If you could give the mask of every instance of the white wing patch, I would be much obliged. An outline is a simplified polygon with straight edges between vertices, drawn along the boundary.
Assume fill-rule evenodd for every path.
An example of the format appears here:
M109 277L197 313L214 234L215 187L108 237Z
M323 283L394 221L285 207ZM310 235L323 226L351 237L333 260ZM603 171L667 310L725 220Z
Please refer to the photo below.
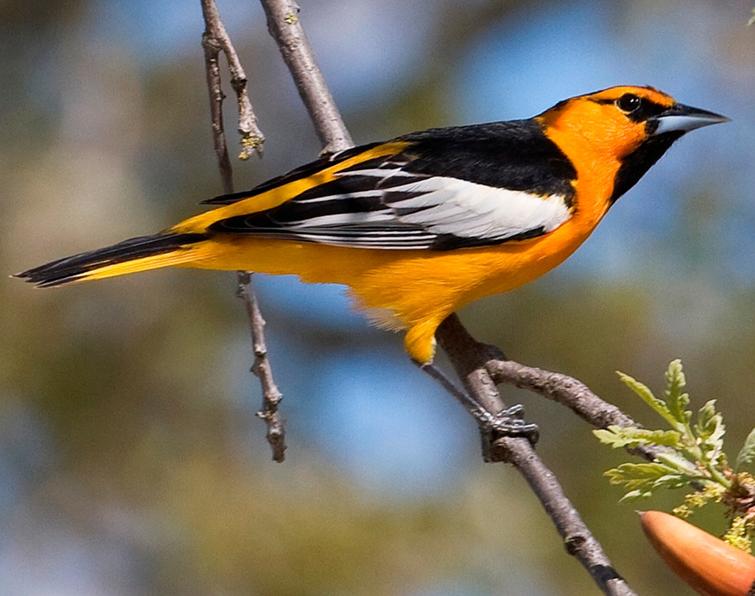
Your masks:
M561 195L552 195L543 197L522 191L494 188L458 179L445 177L433 177L406 186L394 187L393 191L423 192L420 196L396 201L389 204L397 214L399 221L416 224L435 234L449 234L464 238L504 239L525 234L529 231L540 229L547 233L554 230L570 218L570 211Z
M513 239L524 239L553 231L571 217L571 210L565 197L561 195L542 196L526 192L492 187L451 177L421 175L402 169L403 164L387 163L382 167L366 168L339 172L336 177L344 182L321 194L309 191L269 211L219 221L216 229L234 232L254 233L272 237L315 242L340 246L385 249L445 249L490 245Z

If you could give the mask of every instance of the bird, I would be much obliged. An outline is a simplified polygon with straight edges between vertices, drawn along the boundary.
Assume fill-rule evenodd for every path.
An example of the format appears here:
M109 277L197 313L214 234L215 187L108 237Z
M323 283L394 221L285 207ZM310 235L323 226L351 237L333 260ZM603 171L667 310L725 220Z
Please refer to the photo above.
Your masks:
M676 102L673 97L650 86L616 86L566 99L532 118L424 130L332 153L247 190L205 200L212 208L152 235L141 236L35 267L15 275L40 287L50 287L168 267L247 271L269 274L296 274L303 282L347 285L357 308L381 328L405 331L404 344L409 356L420 365L432 364L436 350L435 332L443 320L464 305L486 296L511 291L542 276L568 258L588 237L609 210L681 136L694 129L730 120L722 115Z

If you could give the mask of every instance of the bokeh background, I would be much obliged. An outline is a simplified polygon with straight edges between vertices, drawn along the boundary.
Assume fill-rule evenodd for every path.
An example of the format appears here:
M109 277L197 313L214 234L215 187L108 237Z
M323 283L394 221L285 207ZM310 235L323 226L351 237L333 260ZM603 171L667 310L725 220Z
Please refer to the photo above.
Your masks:
M56 291L36 291L14 279L0 278L0 591L4 594L470 594L582 595L596 590L576 561L566 555L548 519L515 470L481 463L476 429L464 412L405 359L398 336L370 329L350 308L340 288L305 286L288 277L256 280L268 324L272 364L285 398L289 446L285 465L271 463L262 425L254 416L260 392L249 372L249 334L231 273L162 271ZM647 424L657 423L618 382L613 371L624 370L659 388L667 361L683 357L694 403L715 397L728 422L728 449L734 454L753 423L755 344L755 27L745 27L753 6L749 0L517 1L301 0L302 17L327 79L358 143L427 127L527 117L568 96L616 84L653 84L687 103L729 115L734 123L693 133L677 145L615 208L583 248L562 268L517 293L484 300L461 313L472 332L523 362L573 374ZM197 202L221 192L211 141L200 38L202 27L199 1L5 0L0 3L0 201L0 272L11 273L47 260L161 228L198 210ZM587 426L557 404L509 390L506 399L526 403L529 419L542 425L541 453L621 571L641 594L686 593L644 543L633 506L616 504L621 491L607 485L601 471L629 457L597 445ZM320 148L255 0L221 0L218 4L250 77L251 95L268 139L264 159L236 164L237 187L249 186L312 158ZM719 510L697 519L713 530L723 527ZM658 509L677 505L677 494L647 504ZM233 130L233 100L226 109Z

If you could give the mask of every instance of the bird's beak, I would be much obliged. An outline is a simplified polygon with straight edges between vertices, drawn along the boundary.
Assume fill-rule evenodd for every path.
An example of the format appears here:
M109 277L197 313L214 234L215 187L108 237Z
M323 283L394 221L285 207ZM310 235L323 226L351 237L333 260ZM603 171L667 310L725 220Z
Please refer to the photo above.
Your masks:
M656 125L651 135L657 135L672 132L679 132L683 133L706 126L731 121L727 117L705 110L688 106L681 104L676 104L648 121Z

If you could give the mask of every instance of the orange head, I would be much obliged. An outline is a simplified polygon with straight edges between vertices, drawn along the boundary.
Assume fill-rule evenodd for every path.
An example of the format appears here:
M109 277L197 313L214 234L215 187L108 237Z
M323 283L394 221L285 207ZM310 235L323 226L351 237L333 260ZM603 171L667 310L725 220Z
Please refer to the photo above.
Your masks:
M633 185L665 152L673 142L689 131L705 126L728 121L726 117L704 110L680 104L673 97L651 87L633 86L617 86L562 101L536 117L547 136L553 140L568 154L580 154L618 161L623 171L619 177L612 199L616 199Z

